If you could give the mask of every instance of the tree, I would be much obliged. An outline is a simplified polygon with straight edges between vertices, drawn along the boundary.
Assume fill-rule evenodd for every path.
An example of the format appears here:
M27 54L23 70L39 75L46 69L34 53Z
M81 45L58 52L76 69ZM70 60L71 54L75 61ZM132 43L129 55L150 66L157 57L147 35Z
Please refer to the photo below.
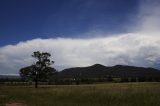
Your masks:
M21 69L20 70L20 75L23 81L35 81L35 71L33 71L33 68L36 66L32 65L31 66L25 67ZM53 77L55 77L55 75L57 72L54 68L50 67L46 67L46 68L43 72L39 73L39 78L40 76L39 81L46 81L44 82L49 81L53 80Z
M54 68L48 67L55 62L51 61L50 60L51 54L46 52L42 52L36 51L37 52L33 52L32 57L34 57L36 60L36 62L32 65L31 66L20 69L20 75L23 79L27 81L32 80L30 81L35 81L35 88L39 87L38 86L38 81L46 81L50 79L52 76L53 78L53 76L56 71Z

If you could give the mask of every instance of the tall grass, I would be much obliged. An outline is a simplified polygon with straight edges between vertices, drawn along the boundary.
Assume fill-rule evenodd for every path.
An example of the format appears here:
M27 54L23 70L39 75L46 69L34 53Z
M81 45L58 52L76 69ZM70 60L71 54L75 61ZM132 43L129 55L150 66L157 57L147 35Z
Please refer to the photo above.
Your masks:
M8 102L20 102L25 104L29 106L160 106L160 83L107 83L109 84L104 84L84 85L72 85L44 86L37 89L33 87L20 87L4 86L0 87L0 104L4 104Z

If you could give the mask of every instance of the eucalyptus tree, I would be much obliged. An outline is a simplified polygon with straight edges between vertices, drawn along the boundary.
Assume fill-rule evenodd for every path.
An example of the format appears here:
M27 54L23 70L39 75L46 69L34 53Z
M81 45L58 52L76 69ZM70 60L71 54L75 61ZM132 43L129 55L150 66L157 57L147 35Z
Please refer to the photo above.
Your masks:
M43 52L37 51L35 52L33 52L32 57L35 58L36 61L31 66L20 69L20 76L26 80L30 80L35 81L35 88L39 87L38 86L38 81L45 81L51 77L53 76L56 71L55 69L50 67L50 65L51 65L55 62L50 60L51 54L47 52Z

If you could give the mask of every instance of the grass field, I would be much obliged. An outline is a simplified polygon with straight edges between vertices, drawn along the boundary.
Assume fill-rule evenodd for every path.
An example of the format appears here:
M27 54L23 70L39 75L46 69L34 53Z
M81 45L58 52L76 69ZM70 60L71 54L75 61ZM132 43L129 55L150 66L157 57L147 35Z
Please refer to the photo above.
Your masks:
M0 106L4 106L2 105L9 102L19 102L27 105L28 106L160 106L160 83L106 83L108 84L103 84L83 85L63 85L43 86L39 87L41 88L35 89L34 87L12 86L0 86Z

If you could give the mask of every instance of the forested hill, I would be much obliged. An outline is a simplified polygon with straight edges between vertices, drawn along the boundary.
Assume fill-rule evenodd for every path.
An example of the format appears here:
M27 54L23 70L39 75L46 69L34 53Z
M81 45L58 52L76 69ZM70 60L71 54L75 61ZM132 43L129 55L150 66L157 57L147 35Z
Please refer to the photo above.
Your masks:
M112 77L127 78L131 78L129 77L135 78L139 77L156 78L160 78L160 70L159 70L152 68L148 68L140 67L130 66L118 65L109 67L99 64L94 64L94 65L86 67L77 67L65 69L59 72L57 72L56 76L63 79L64 78L95 78L103 78ZM0 78L14 79L21 78L18 76L4 75L0 75Z
M115 65L117 66L108 67L100 64L96 64L91 66L85 67L78 67L65 69L58 73L58 76L64 78L74 78L78 77L83 78L99 78L111 76L112 77L160 77L160 71L156 69L152 68L137 67L133 66Z

